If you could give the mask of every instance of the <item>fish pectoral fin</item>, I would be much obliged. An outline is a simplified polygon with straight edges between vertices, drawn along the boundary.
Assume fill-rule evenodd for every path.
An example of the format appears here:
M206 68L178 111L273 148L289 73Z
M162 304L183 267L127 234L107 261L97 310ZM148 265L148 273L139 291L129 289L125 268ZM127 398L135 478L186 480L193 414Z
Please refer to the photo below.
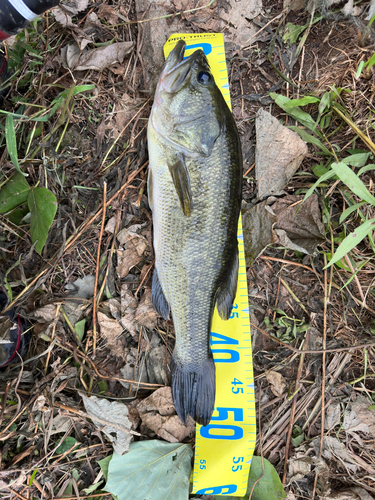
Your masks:
M189 175L185 162L184 156L181 154L175 154L167 160L167 164L172 177L173 182L178 196L180 201L181 207L184 214L189 217L191 213L193 207L192 200L192 195L191 191Z
M154 308L160 315L163 319L168 320L170 315L170 306L166 299L163 291L161 285L156 268L155 267L153 275L151 295L151 300Z
M237 247L233 258L230 265L228 267L223 280L220 284L216 300L219 315L222 319L226 320L230 317L236 293L238 276L239 261L238 252L238 247Z

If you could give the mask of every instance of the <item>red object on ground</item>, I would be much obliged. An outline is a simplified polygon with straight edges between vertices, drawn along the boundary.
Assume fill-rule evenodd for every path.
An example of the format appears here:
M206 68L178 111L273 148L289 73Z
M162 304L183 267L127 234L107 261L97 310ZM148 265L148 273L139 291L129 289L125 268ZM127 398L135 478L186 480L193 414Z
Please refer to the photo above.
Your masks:
M0 32L0 41L7 39L10 35L8 35L5 33L1 31Z
M7 333L6 337L1 339L0 348L0 369L4 368L13 362L16 362L27 353L30 339L30 335L27 329L27 322L15 313L13 309L11 309L3 315L9 317L13 325ZM7 300L5 293L0 290L0 316L2 316L1 311L6 306Z

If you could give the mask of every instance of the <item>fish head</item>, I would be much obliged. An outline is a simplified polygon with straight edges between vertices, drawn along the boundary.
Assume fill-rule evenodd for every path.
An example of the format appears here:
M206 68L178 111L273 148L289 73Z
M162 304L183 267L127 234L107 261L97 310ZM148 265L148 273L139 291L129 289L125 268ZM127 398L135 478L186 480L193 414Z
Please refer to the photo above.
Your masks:
M228 109L224 99L216 84L207 59L203 51L199 49L184 59L186 43L181 39L168 56L161 74L155 94L152 117L154 127L163 137L172 142L186 154L196 155L197 154L210 155L215 143L224 125L224 114Z

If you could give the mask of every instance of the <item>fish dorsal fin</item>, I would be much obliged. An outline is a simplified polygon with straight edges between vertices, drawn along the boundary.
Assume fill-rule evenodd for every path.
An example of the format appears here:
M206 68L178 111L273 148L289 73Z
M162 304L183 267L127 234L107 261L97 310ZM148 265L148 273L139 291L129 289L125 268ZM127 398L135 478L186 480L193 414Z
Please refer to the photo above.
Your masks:
M192 198L189 175L185 162L184 155L180 153L175 153L167 159L167 164L172 177L173 182L178 196L181 204L181 208L185 216L190 216L193 207Z

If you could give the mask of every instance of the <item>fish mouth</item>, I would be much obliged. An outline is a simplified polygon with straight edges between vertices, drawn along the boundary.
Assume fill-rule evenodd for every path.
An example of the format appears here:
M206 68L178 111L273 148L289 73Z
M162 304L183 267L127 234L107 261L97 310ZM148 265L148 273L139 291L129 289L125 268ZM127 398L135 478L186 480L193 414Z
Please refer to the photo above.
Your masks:
M186 47L186 42L183 40L179 40L174 48L169 55L166 61L161 79L164 88L172 92L178 90L184 82L193 67L199 66L203 69L209 69L209 65L206 57L201 48L195 51L188 57L184 59Z

